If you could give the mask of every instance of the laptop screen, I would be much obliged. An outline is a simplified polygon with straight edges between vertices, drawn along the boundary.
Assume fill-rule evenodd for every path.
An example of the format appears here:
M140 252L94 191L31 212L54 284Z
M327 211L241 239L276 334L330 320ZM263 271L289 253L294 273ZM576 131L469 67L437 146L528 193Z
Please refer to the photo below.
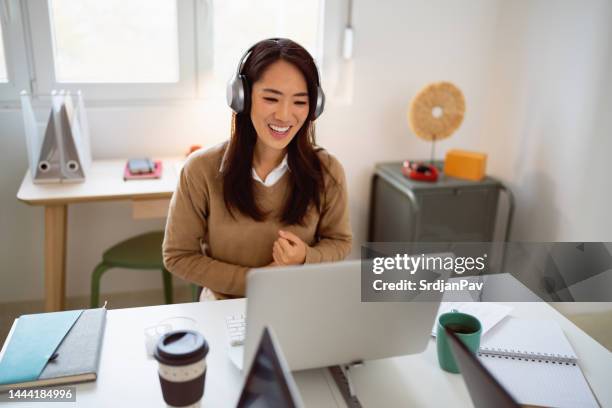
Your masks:
M286 368L283 357L280 350L276 346L267 327L265 328L259 344L255 357L248 374L237 407L253 408L266 407L293 408L301 406L299 396L290 372Z

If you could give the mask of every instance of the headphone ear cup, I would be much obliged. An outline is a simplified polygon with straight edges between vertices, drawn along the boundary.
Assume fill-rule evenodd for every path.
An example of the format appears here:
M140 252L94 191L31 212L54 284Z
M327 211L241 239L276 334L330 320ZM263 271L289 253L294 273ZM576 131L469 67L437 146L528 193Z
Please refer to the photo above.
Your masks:
M319 85L317 88L317 100L314 113L314 119L312 120L316 120L323 112L325 104L325 95L321 87Z
M234 75L228 83L226 90L226 100L230 108L236 113L240 113L244 111L245 103L245 81L243 75Z
M242 75L240 75L241 82L242 86L242 108L241 112L251 113L250 112L251 98L250 89L246 77Z

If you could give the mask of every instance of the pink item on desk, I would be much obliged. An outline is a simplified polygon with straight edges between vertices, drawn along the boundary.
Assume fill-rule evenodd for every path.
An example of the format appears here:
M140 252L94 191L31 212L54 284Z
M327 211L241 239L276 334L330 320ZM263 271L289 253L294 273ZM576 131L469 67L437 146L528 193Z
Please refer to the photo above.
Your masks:
M132 174L129 170L128 164L126 163L123 177L124 181L132 180L149 179L157 179L161 178L162 172L162 161L157 159L154 163L154 169L151 173L146 173Z

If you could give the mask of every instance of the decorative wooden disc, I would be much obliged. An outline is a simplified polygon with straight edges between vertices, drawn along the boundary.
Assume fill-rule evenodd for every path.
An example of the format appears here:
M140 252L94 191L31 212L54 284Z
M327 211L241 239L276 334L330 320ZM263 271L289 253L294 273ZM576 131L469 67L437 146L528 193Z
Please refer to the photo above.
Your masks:
M450 137L458 128L462 123L465 111L465 100L461 90L449 82L436 82L428 85L421 90L414 98L411 102L408 114L408 120L410 128L419 138L430 141L433 140L441 140Z

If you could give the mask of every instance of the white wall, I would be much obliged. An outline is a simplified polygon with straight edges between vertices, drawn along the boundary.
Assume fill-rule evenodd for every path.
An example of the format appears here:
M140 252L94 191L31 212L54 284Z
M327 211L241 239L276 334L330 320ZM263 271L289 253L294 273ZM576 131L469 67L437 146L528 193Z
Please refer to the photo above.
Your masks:
M488 84L487 111L479 119L483 125L481 148L489 153L489 171L505 180L514 192L517 200L513 239L530 241L612 241L612 215L608 209L612 198L612 181L606 161L612 149L612 81L612 4L606 0L582 1L504 1L500 8L497 37Z
M612 199L612 190L605 174L605 144L610 152L611 120L604 115L612 106L609 92L604 92L605 74L610 71L610 7L605 1L579 2L542 1L538 2L468 1L441 0L424 2L398 0L381 5L374 2L354 2L355 49L352 67L336 66L328 60L326 69L340 75L339 86L353 70L352 104L346 103L348 93L342 93L343 99L330 102L317 127L318 142L342 160L347 174L353 230L355 235L355 256L366 234L370 179L375 162L427 157L430 146L410 133L405 115L411 97L429 81L451 80L464 91L467 101L467 118L452 139L439 143L437 156L441 159L451 146L489 152L489 172L509 184L517 197L515 239L538 240L610 240L612 221L605 204ZM227 138L229 130L229 112L221 95L214 101L168 106L95 107L89 109L94 158L180 154L193 142L209 146ZM15 195L27 165L20 113L16 110L0 110L0 187L0 257L3 267L0 273L0 301L43 298L42 269L43 210L16 202ZM88 294L90 274L104 248L139 232L163 227L163 221L131 221L129 202L73 205L69 210L68 275L67 296ZM119 291L162 286L157 273L112 271L104 279L104 288ZM583 184L585 165L593 157L596 174L593 180ZM567 158L577 160L580 173L572 178L566 165ZM330 81L329 96L338 95L335 81Z

